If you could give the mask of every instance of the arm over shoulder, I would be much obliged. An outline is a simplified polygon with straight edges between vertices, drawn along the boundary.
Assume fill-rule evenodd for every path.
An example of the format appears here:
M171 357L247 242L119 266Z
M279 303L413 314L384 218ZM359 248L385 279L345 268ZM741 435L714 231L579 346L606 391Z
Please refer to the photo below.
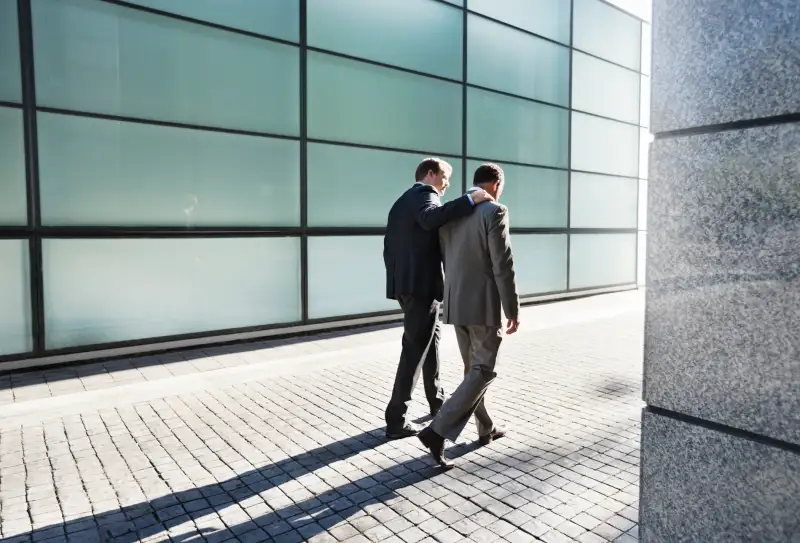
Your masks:
M453 220L467 216L472 212L473 206L470 200L466 195L447 203L442 204L439 196L435 189L431 187L419 191L415 203L415 218L419 225L426 230L435 230L447 223Z

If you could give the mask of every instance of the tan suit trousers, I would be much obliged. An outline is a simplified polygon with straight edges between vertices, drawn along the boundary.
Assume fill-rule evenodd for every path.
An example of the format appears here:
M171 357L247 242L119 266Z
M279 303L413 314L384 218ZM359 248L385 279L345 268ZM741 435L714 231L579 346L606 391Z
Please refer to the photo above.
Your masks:
M486 435L493 430L494 424L484 404L484 396L496 374L494 370L500 345L503 337L501 328L478 325L455 326L455 331L465 370L464 379L451 397L446 400L431 425L433 431L454 443L474 413L479 435Z

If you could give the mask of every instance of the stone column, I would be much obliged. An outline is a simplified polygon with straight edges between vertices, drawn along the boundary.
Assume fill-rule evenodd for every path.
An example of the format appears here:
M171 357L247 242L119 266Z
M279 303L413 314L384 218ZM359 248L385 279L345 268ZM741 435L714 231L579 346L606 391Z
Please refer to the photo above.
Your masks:
M644 381L640 531L643 543L800 542L800 0L654 0L653 29L652 127L655 135L650 162Z

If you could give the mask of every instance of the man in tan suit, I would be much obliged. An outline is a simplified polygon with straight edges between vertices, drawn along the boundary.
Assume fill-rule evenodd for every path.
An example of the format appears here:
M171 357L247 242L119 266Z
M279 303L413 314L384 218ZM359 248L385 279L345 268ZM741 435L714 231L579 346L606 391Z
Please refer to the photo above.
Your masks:
M447 224L439 230L445 270L444 301L444 323L455 325L456 336L465 368L465 379L442 407L430 425L419 433L418 437L442 467L453 466L444 457L444 439L454 442L474 413L481 445L485 445L505 435L505 430L495 425L484 404L484 396L489 386L496 376L495 365L503 334L502 313L507 320L505 333L510 335L517 331L519 324L519 300L517 292L512 250L509 237L509 220L507 208L497 203L503 190L504 180L503 170L495 164L483 164L475 171L472 191L483 189L496 200L479 204L472 214Z

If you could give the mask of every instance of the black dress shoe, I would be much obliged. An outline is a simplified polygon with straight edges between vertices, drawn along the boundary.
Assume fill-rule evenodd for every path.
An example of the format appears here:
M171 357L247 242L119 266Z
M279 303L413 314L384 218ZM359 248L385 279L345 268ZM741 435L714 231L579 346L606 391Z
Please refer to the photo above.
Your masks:
M445 442L444 438L435 433L429 426L420 431L417 437L430 452L433 458L439 466L446 469L450 469L454 467L454 464L446 459L444 455L444 446Z
M402 439L418 435L419 431L420 431L418 427L410 423L408 423L401 428L397 429L391 429L391 430L387 428L386 433L386 439L393 440Z
M503 437L507 434L507 429L502 427L495 427L491 432L485 435L479 437L480 445L484 446L488 445L492 442Z
M431 417L435 418L440 410L441 408L441 404L440 406L432 407L430 409L430 413Z

